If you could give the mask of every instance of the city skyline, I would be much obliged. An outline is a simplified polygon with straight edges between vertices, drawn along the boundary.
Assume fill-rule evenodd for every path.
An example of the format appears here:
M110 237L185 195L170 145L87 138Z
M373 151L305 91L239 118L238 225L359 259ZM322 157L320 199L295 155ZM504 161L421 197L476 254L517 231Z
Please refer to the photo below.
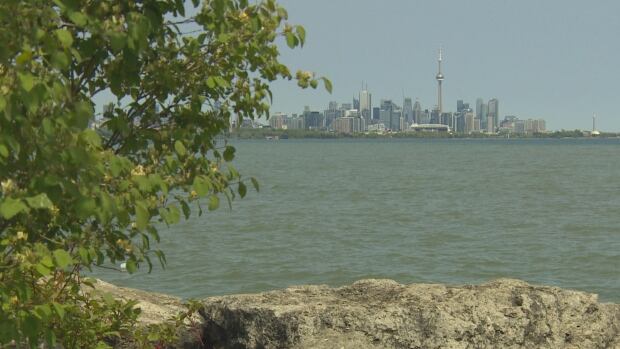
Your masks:
M380 98L381 108L372 106L372 92L368 89L368 84L363 82L357 98L353 95L351 103L330 100L328 106L324 111L323 116L327 120L327 113L336 109L343 110L358 111L357 117L364 119L363 127L367 130L370 124L383 123L385 129L391 130L396 129L402 131L409 128L412 124L439 124L448 126L454 132L466 130L466 133L477 132L495 133L500 128L502 121L511 120L544 120L542 129L546 131L546 122L544 118L539 116L527 116L527 119L521 119L513 113L500 114L499 109L499 101L496 97L490 98L486 104L483 98L477 96L475 109L469 108L470 104L461 99L457 99L455 112L451 109L444 109L442 93L442 88L445 77L442 72L443 49L440 45L437 58L437 73L435 77L437 84L436 104L432 104L428 107L422 107L417 96L415 97L417 110L426 112L428 120L420 121L414 112L411 96L406 96L403 90L402 99L402 106L394 103L392 98ZM385 112L384 103L389 103L390 115L392 109L396 109L403 119L395 122L390 117L386 121L382 113L379 117L372 116L374 108ZM319 113L322 107L304 105L302 115L311 110L315 113ZM299 113L295 111L277 111L271 115L290 115L294 117ZM457 119L460 115L462 125L457 126ZM594 121L591 132L597 130ZM465 109L470 109L471 117L467 114Z
M353 3L346 1L333 3L321 0L310 3L285 0L281 3L288 8L290 21L306 26L308 36L303 50L291 51L283 50L283 61L331 78L335 86L332 96L323 91L294 91L288 82L275 82L273 111L293 111L299 106L310 105L318 109L328 100L348 101L363 79L377 101L382 98L401 99L403 89L406 96L417 98L430 109L437 98L437 50L440 45L444 48L443 74L449 77L443 85L443 105L454 111L453 101L461 99L473 102L480 96L500 99L504 112L525 117L542 117L548 120L550 129L591 129L591 114L597 113L597 128L610 132L620 130L620 121L616 116L614 81L620 77L620 72L615 63L620 53L615 46L609 44L620 29L620 24L612 14L620 11L620 3L605 1L587 4L571 1L533 1L513 2L480 0L466 3L455 1L422 2L418 1L388 1L379 3L362 0Z

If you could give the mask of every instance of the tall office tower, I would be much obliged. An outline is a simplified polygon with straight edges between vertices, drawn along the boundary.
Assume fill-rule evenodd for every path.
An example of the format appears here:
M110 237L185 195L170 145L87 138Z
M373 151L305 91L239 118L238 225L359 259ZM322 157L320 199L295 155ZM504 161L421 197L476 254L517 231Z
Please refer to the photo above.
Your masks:
M474 117L474 113L472 112L466 112L464 116L464 131L466 134L470 134L474 132L476 127L475 126L475 122L477 118Z
M443 75L441 70L442 60L442 50L440 47L439 51L438 60L438 74L436 75L436 79L438 83L438 106L437 104L438 111L438 115L441 116L442 112L442 83L444 79L444 75Z
M413 107L412 100L411 98L404 98L403 105L403 116L407 125L408 125L414 122L414 111Z
M430 115L430 123L433 124L441 124L441 116L438 109L436 109L432 111Z
M464 104L463 100L457 100L457 112L459 112L459 113L465 109L465 102Z
M487 120L486 129L485 129L487 133L494 133L497 126L496 125L494 121L494 119L490 114L488 117L487 115Z
M325 121L325 127L329 129L332 129L332 125L335 119L341 116L341 113L339 109L338 111L338 103L334 101L330 101L329 104L328 109L324 111Z
M390 129L394 131L401 131L403 130L401 120L403 120L403 114L402 109L399 108L395 105L394 105L391 113L390 124Z
M359 98L359 105L360 115L365 121L366 125L370 124L372 117L372 109L371 94L368 92L367 87L360 91Z
M484 100L481 98L477 98L476 101L476 108L475 113L476 118L482 119L482 111L484 103Z
M380 122L383 123L386 129L390 129L391 127L391 117L393 106L393 104L391 100L381 100L380 109Z
M422 111L421 106L418 100L415 101L413 108L413 122L419 124L421 124L422 115Z
M354 96L353 101L353 109L361 110L360 109L360 100L355 98Z
M492 119L493 120L493 124L494 126L498 125L499 117L499 104L498 99L494 98L488 101L488 113L487 117Z
M481 125L482 129L486 129L487 128L488 110L488 105L487 103L483 103L481 109L481 117L479 118Z
M467 112L472 113L471 109L467 110L465 110L460 113L457 113L456 118L456 132L462 133L465 132L465 116Z
M380 119L380 107L373 107L372 110L372 114L373 124L378 122Z

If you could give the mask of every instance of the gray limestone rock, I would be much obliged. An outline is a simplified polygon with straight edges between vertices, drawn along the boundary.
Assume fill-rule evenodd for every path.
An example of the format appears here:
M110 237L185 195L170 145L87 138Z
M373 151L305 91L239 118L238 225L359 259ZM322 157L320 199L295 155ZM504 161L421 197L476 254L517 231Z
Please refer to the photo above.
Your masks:
M333 288L326 286L300 286L258 294L234 295L208 298L203 301L201 342L196 341L196 336L185 338L179 347L188 348L309 348L562 348L601 348L620 349L620 304L599 303L596 295L553 287L531 285L520 280L501 279L481 285L449 286L438 284L420 284L402 285L390 280L362 280L348 286ZM125 299L137 299L142 310L141 321L147 324L161 322L183 310L179 298L120 287L98 281L97 289Z
M361 280L349 286L334 288L323 286L302 286L258 294L224 296L205 299L202 314L204 318L204 337L211 348L468 348L620 348L620 305L599 303L596 295L552 287L531 285L517 280L502 279L477 286L449 286L437 284L422 284L402 285L390 280Z

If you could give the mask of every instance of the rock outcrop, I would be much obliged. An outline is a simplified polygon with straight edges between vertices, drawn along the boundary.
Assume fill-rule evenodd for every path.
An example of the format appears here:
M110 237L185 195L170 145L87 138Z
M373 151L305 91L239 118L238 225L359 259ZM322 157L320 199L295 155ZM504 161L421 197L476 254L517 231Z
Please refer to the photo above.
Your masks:
M182 303L180 298L164 294L117 286L98 279L95 288L98 292L109 293L116 298L127 300L134 300L139 301L137 305L141 310L139 321L146 325L160 323L173 317L184 310Z
M326 286L302 286L258 294L206 298L201 314L204 318L204 338L211 348L620 348L620 305L599 303L596 295L554 287L534 286L518 280L502 279L477 286L449 286L437 284L422 284L402 285L390 280L363 280L342 288L330 288Z
M361 280L349 286L334 288L326 286L299 286L265 293L205 298L201 314L202 330L198 336L185 337L178 347L189 348L318 348L555 348L620 348L620 304L599 303L596 295L553 287L532 285L517 280L502 279L476 286L449 286L438 284L420 284L402 285L390 280ZM183 310L180 300L170 296L119 287L99 281L96 288L122 298L138 300L142 310L141 321L148 324L161 322Z

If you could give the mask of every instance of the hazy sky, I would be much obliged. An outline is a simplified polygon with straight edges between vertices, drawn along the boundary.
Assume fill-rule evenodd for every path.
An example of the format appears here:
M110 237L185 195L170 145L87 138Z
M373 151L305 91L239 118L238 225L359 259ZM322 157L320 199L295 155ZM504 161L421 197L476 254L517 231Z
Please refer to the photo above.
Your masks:
M307 42L303 49L291 50L282 48L283 61L295 69L302 68L330 77L334 85L332 96L321 90L298 90L293 82L279 82L273 85L274 95L273 112L302 112L304 104L318 110L324 110L330 100L351 103L352 97L359 93L362 81L367 83L376 107L381 99L392 99L401 106L403 95L419 99L423 108L431 108L437 103L436 91L437 51L440 45L444 50L444 111L455 111L457 99L463 99L474 107L476 98L498 98L500 102L500 116L515 115L521 118L546 118L548 129L590 129L592 113L597 113L599 130L620 131L620 118L616 117L620 75L620 0L581 1L565 0L450 0L373 0L279 0L288 9L290 21L305 26L307 33Z

